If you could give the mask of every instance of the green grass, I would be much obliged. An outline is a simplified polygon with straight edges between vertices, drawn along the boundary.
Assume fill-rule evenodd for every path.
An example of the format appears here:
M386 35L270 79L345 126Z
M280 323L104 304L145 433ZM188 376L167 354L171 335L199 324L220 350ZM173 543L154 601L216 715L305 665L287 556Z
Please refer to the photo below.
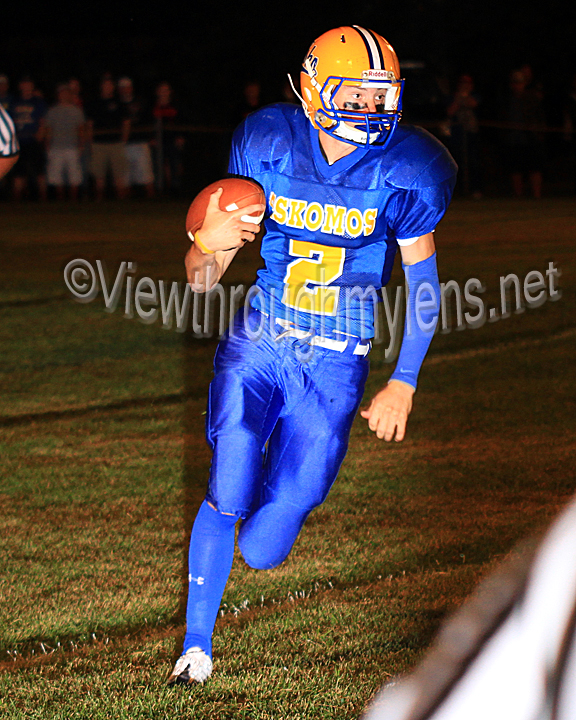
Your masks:
M488 305L499 304L499 276L546 269L552 259L561 270L562 298L481 327L438 334L424 368L406 441L388 446L376 440L360 417L353 427L350 450L329 500L311 516L286 563L272 572L253 571L236 558L214 639L215 673L202 688L169 690L163 684L182 642L187 537L206 482L210 458L203 436L204 411L215 343L123 317L122 307L106 313L101 295L89 305L72 302L63 282L62 269L71 258L103 259L113 274L123 259L138 262L138 277L180 280L187 241L182 230L185 206L173 203L3 207L0 276L0 519L0 670L0 715L7 718L355 718L385 680L406 671L418 661L441 621L521 538L539 531L572 494L576 422L574 251L574 203L557 198L539 203L512 201L455 202L436 234L441 280L482 279ZM230 267L227 284L249 283L259 262L256 247L246 247ZM375 347L365 400L385 383L391 368L384 359L385 342ZM391 286L402 280L396 267Z

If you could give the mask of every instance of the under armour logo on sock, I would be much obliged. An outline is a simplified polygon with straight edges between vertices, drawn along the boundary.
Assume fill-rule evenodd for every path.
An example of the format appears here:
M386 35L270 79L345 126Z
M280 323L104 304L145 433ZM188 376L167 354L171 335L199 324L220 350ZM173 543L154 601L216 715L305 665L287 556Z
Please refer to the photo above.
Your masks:
M189 582L195 581L198 585L203 585L204 583L204 579L205 578L201 577L196 578L189 574Z

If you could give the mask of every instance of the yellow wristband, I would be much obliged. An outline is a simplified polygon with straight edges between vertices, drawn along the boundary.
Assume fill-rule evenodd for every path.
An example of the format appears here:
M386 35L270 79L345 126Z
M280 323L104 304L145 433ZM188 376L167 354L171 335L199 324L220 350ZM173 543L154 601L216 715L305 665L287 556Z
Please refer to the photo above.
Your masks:
M193 237L193 241L198 247L203 254L207 254L210 255L215 254L216 251L208 249L198 238L196 233L194 233Z

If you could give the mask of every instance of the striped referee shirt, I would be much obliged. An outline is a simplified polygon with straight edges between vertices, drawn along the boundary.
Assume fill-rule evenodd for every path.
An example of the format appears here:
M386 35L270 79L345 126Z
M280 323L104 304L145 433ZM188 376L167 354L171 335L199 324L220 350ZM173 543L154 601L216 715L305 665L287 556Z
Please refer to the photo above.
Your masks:
M19 152L19 147L13 122L8 114L0 104L0 157L11 157L17 155Z

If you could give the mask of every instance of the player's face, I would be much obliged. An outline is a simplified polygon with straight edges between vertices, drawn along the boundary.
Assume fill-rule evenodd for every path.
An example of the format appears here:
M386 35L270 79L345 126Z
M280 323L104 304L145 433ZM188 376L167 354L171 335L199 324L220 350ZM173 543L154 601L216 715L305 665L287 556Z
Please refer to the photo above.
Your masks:
M360 87L343 85L337 92L334 98L334 103L339 109L357 112L372 113L382 113L384 109L386 89L380 88L364 88Z

